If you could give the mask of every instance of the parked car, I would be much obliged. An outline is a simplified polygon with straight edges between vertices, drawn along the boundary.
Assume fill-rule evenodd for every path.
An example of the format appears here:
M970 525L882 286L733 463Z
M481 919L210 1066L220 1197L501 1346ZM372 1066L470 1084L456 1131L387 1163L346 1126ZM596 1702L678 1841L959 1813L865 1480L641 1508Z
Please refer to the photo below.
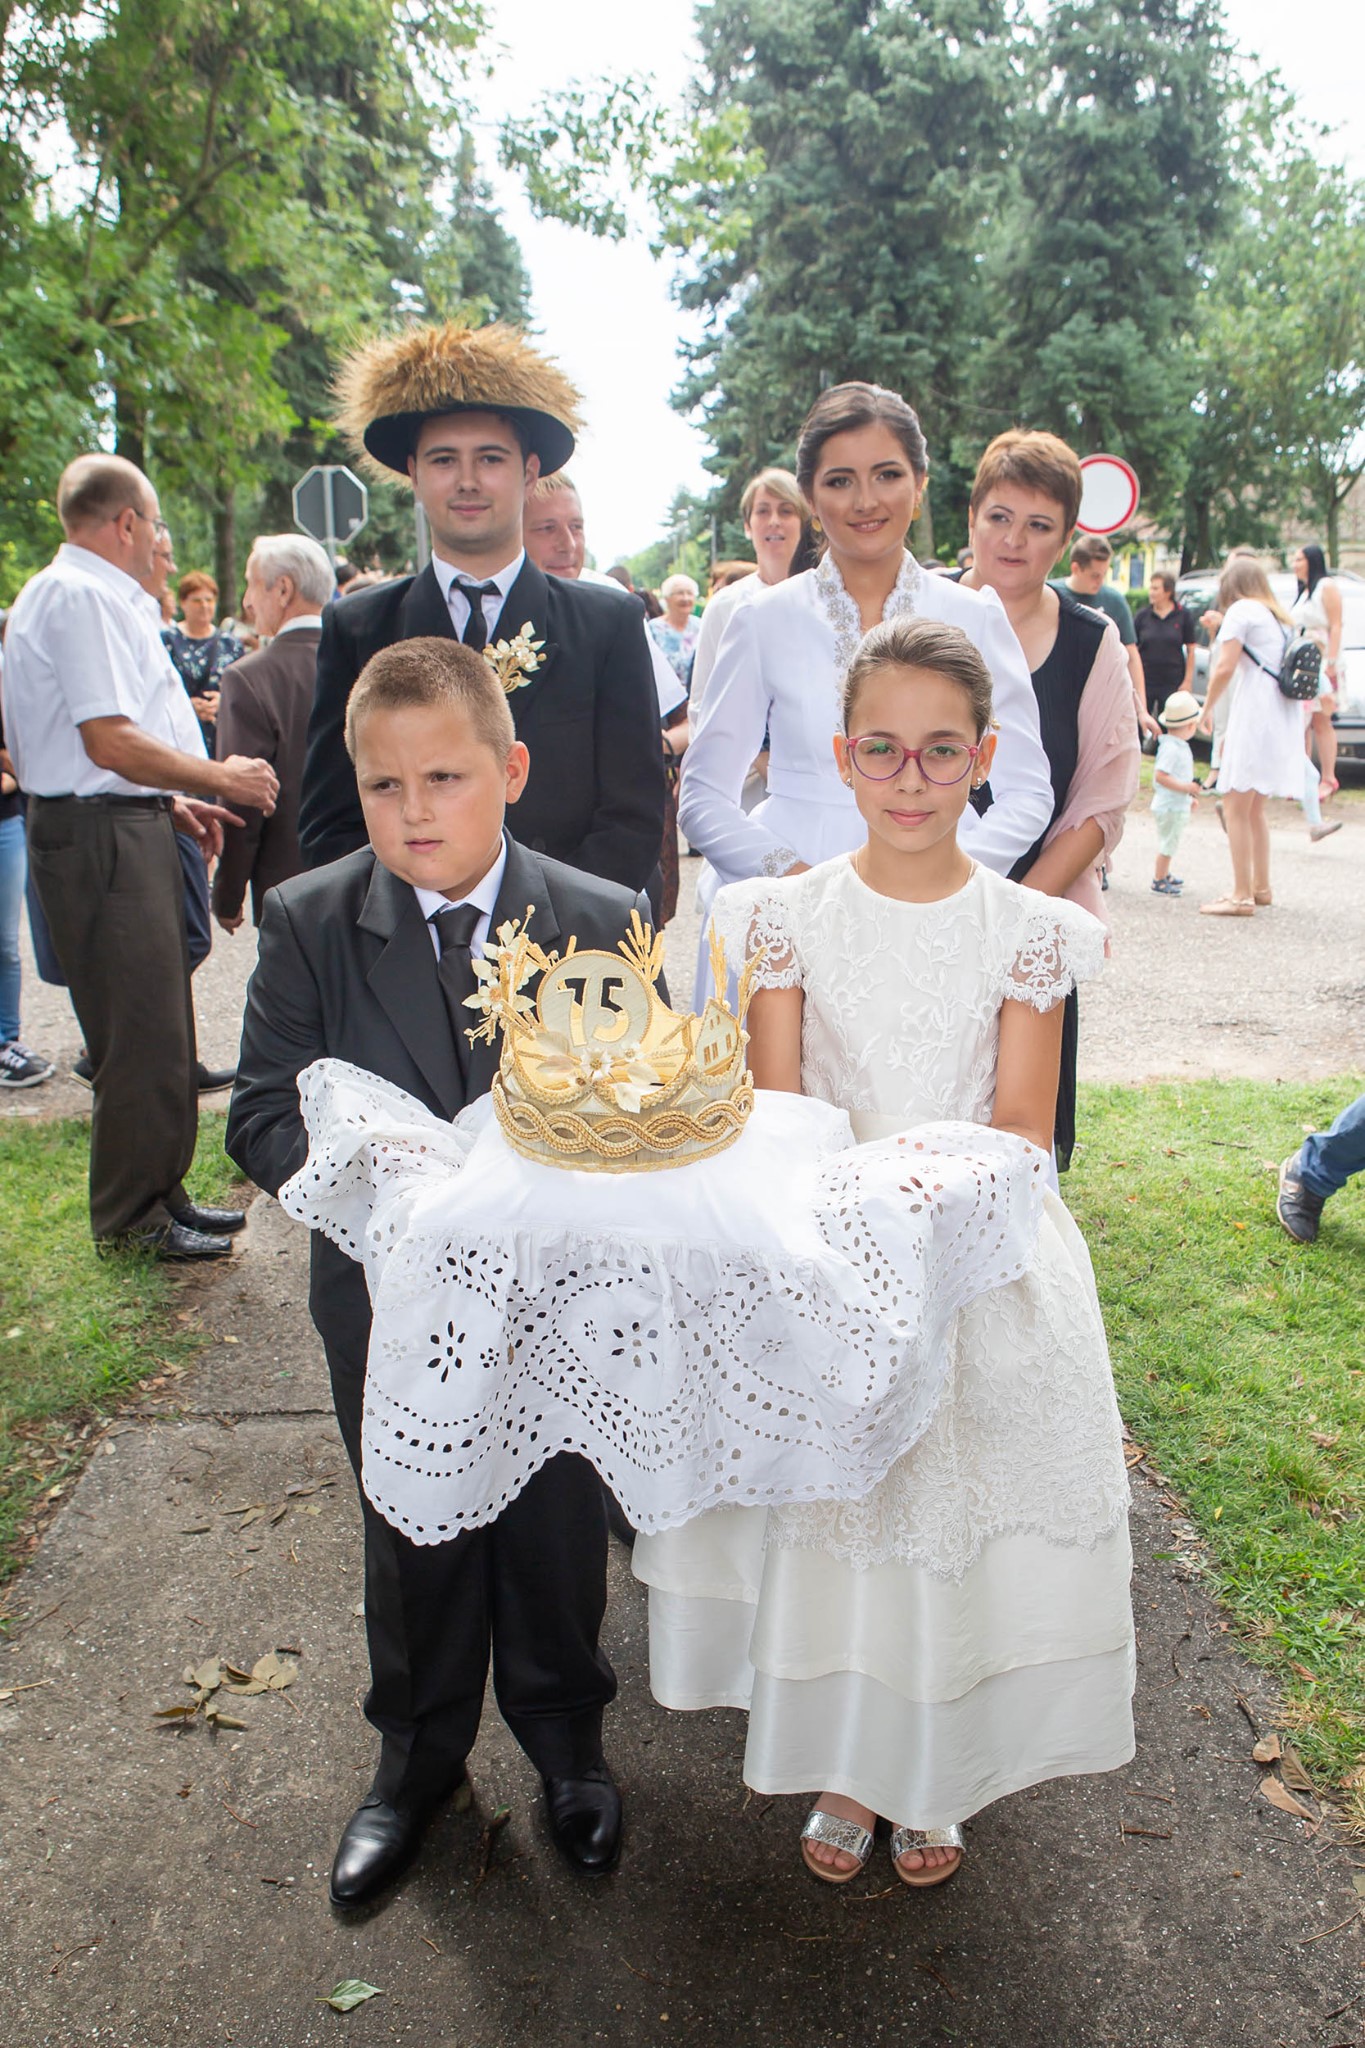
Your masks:
M1343 603L1342 671L1338 680L1338 708L1333 717L1341 757L1365 762L1365 580L1351 572L1334 572L1333 580L1341 591ZM1202 703L1207 688L1210 637L1201 622L1205 613L1215 605L1219 573L1201 571L1182 576L1177 583L1177 598L1189 610L1197 629L1194 693ZM1286 572L1269 572L1272 591L1288 611L1298 589L1294 577Z

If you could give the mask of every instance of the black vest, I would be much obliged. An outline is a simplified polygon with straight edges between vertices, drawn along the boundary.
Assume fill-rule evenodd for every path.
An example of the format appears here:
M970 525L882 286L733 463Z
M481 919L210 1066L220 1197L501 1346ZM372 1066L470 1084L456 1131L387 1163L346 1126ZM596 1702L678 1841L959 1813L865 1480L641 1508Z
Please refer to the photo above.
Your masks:
M1078 759L1078 717L1081 698L1107 625L1106 618L1063 591L1057 593L1060 606L1057 635L1048 656L1030 676L1039 707L1040 737L1048 759L1054 803L1048 823L1032 847L1011 869L1010 879L1021 881L1039 856L1047 832L1065 807Z

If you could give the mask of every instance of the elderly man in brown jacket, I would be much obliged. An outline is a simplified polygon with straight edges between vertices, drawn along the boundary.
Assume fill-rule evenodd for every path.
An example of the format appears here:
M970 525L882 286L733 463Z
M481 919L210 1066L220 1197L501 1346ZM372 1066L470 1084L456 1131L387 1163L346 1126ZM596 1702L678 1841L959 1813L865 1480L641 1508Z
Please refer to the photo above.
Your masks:
M313 695L323 606L331 600L335 589L331 562L319 544L297 534L259 537L247 562L244 611L269 644L233 664L221 675L216 744L220 757L244 751L249 736L251 752L273 765L281 787L274 815L244 810L244 829L234 834L220 861L213 885L213 911L221 928L233 933L243 922L245 894L250 886L253 922L260 923L265 892L302 869L298 838L299 797L308 721Z

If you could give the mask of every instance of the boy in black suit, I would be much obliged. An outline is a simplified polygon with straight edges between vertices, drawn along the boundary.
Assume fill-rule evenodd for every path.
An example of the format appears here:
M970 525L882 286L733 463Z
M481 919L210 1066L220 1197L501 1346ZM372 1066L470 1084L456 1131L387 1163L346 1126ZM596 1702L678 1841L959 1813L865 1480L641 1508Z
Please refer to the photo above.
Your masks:
M347 1060L404 1088L445 1118L490 1088L495 1051L466 1037L476 958L489 930L532 909L530 932L542 947L616 947L645 898L527 851L504 831L504 808L519 801L529 773L528 749L515 737L504 691L483 657L451 640L418 637L386 649L369 662L350 697L345 725L371 845L324 868L289 880L267 895L226 1139L229 1154L271 1194L304 1163L308 1149L297 1092L298 1072L324 1054ZM605 1874L618 1860L621 1800L603 1759L600 1724L616 1682L597 1640L605 1603L606 1520L601 1483L586 1460L563 1454L548 1461L494 1523L432 1547L415 1546L362 1499L366 1537L366 1615L372 1682L365 1710L383 1739L374 1787L345 1828L332 1870L333 1903L358 1905L395 1877L415 1851L433 1808L463 1785L490 1664L502 1716L543 1777L554 1840L582 1873ZM358 1479L370 1307L363 1270L318 1233L313 1234L310 1309L325 1346L339 1426Z

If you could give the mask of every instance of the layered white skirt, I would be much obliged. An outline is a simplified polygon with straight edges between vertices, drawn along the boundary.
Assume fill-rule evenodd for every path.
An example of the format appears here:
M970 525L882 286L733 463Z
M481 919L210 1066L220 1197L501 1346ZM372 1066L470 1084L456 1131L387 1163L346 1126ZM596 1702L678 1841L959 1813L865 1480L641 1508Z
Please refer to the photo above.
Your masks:
M651 1687L660 1702L677 1710L729 1705L749 1711L744 1781L763 1794L841 1792L898 1824L929 1828L963 1820L994 1800L1048 1778L1112 1770L1132 1758L1135 1662L1124 1468L1117 1414L1084 1245L1062 1203L1049 1195L1034 1270L959 1311L951 1375L926 1436L862 1502L719 1511L635 1543L634 1570L649 1587Z

